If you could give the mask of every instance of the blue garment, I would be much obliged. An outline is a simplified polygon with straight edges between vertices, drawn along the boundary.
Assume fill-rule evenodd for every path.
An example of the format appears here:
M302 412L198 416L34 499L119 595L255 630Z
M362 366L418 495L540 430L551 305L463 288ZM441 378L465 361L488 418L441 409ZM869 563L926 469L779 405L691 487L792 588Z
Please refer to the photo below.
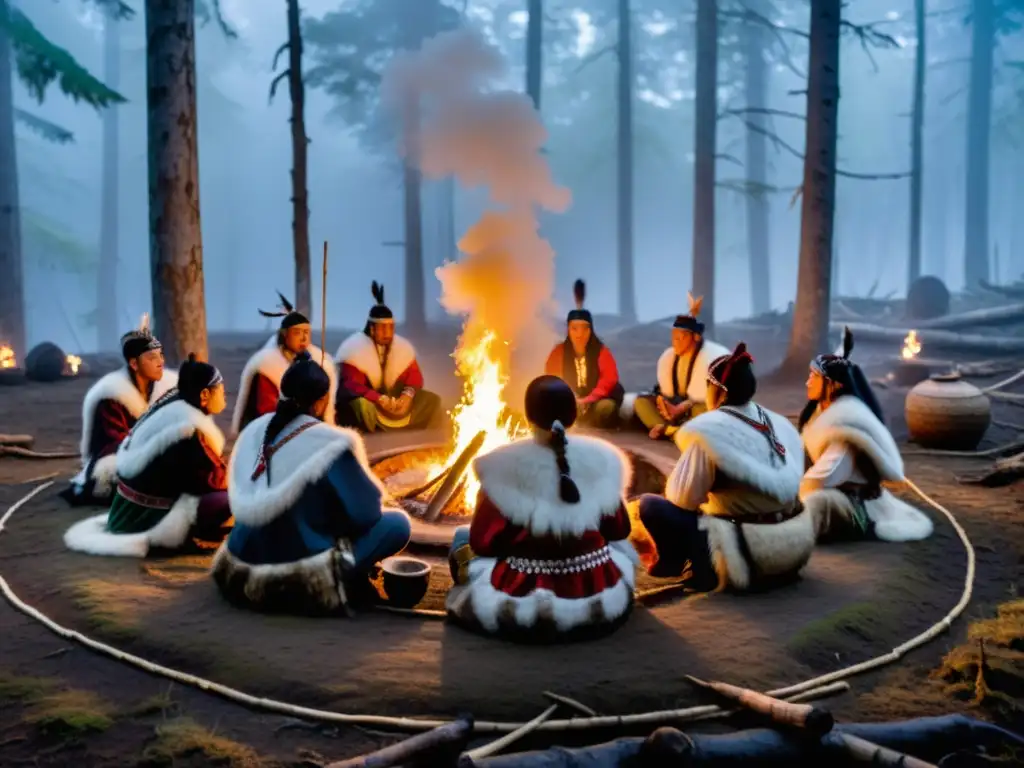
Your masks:
M381 493L351 452L345 450L322 477L309 483L291 508L283 511L266 524L258 527L237 522L227 541L227 548L232 555L250 565L263 565L291 563L311 557L335 547L338 539L346 538L351 542L357 570L368 570L378 560L401 551L408 543L410 536L410 523L404 512L396 510L382 511Z
M711 557L707 533L699 527L701 512L683 509L662 496L645 493L639 500L639 517L657 547L658 559L649 569L650 576L664 578L686 576L687 586L696 591L712 591L717 585L718 580Z

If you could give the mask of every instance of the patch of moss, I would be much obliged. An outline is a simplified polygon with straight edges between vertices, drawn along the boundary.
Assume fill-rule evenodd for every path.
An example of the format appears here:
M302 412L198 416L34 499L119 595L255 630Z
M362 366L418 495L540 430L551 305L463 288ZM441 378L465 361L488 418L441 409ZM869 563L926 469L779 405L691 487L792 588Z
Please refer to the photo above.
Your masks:
M877 603L857 602L848 605L821 618L807 624L791 636L785 646L792 652L800 654L824 648L828 649L841 644L844 638L852 634L868 641L872 640L871 626L879 624L880 614L886 609Z
M178 703L171 697L171 686L166 691L143 700L135 707L130 712L133 716L144 717L155 715L164 716L178 712L179 707Z
M52 691L56 686L56 681L49 678L23 677L11 675L5 672L0 672L0 703L7 701L22 701L38 699Z
M64 737L82 735L91 732L103 732L113 724L113 707L107 702L91 692L79 690L68 690L50 693L35 699L23 720L28 723L35 726L48 735Z
M210 765L229 766L233 768L253 768L266 765L252 749L244 745L213 733L188 718L180 718L156 727L156 741L144 750L138 766L172 766L178 761L188 758L203 758Z

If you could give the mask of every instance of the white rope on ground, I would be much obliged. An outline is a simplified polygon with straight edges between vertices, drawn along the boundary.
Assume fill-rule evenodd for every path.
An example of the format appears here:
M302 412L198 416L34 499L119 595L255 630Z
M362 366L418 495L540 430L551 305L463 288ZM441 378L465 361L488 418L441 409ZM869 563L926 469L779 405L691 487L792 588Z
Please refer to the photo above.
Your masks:
M982 392L989 394L1012 384L1024 378L1024 368L1021 371L995 384L982 388Z
M42 624L57 635L77 642L95 651L153 674L212 693L249 707L308 720L354 725L376 726L409 731L429 730L455 721L341 713L311 708L251 695L228 686L158 664L103 643L57 623L19 598L4 578L0 575L0 590L13 607ZM950 511L927 495L908 479L907 486L925 502L946 517L957 534L967 554L967 565L964 586L959 602L941 620L925 631L881 656L786 687L764 692L776 698L798 697L802 700L835 692L838 681L896 662L910 650L918 648L949 628L954 620L962 614L971 600L975 575L975 551L966 532ZM691 721L726 713L725 709L712 704L681 709L649 712L618 716L604 716L549 720L538 725L537 731L573 731ZM474 723L474 733L512 733L522 728L525 723L479 721ZM12 505L0 520L0 531L18 509L53 484L52 480L37 487Z

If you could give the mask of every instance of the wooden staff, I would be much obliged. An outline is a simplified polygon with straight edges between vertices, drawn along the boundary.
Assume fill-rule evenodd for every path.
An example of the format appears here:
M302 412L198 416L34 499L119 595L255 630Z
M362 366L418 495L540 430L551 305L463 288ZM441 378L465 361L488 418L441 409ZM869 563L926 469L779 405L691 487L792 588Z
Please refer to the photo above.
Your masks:
M323 249L322 282L322 293L321 312L322 316L321 339L321 367L323 367L325 362L326 346L326 308L327 286L328 260L328 243L325 239Z
M396 743L375 752L346 760L329 764L324 768L387 768L408 763L429 753L447 749L461 750L472 733L473 723L471 718L464 717L456 721Z
M818 737L822 736L832 730L834 723L833 715L825 710L806 704L794 704L748 689L720 682L709 682L688 675L684 678L693 685L713 692L750 710L766 716L777 724L800 728Z
M482 447L486 439L486 430L481 430L453 463L445 478L444 482L436 494L432 498L423 519L428 522L435 522L458 487L473 458Z

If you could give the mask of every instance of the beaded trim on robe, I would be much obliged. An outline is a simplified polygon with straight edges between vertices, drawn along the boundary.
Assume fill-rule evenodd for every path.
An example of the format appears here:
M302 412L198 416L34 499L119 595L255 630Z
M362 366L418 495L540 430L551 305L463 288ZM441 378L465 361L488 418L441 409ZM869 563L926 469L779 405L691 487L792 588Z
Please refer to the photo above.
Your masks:
M510 569L527 574L540 574L563 575L574 573L581 573L603 565L611 559L610 548L606 545L599 549L586 554L566 559L554 560L533 560L524 558L512 557L508 558L504 561Z

